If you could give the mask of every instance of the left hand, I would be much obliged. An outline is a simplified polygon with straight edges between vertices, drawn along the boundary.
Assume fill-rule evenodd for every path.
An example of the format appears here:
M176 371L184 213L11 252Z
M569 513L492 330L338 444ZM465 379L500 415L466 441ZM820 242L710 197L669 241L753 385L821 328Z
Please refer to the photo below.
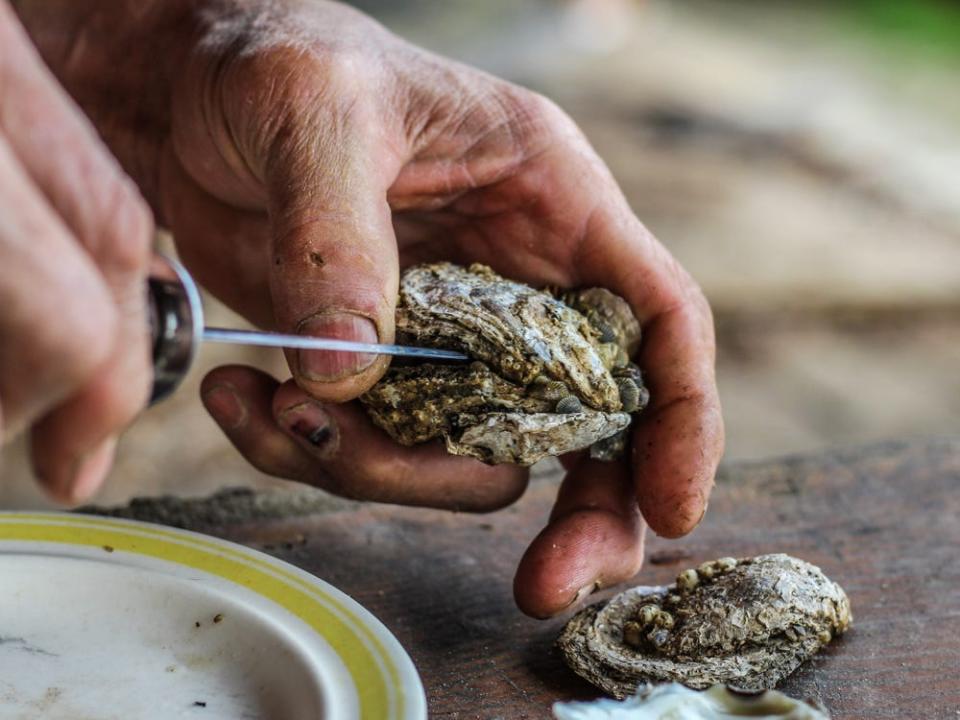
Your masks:
M172 228L183 260L209 290L258 325L281 330L391 342L399 268L427 260L482 261L508 277L538 285L605 286L626 298L645 328L639 362L654 400L634 427L630 460L609 465L572 457L551 520L525 553L516 575L515 594L521 610L541 618L561 611L595 589L633 576L642 565L643 517L659 533L673 538L692 530L702 517L724 441L715 377L711 311L697 285L635 217L609 172L571 120L551 102L526 90L410 46L358 12L334 2L208 2L187 15L169 17L170 47L156 47L157 23L141 39L147 53L130 40L131 57L122 59L133 92L128 106L110 106L97 78L115 69L121 58L78 70L79 62L61 73L154 206L159 222ZM350 402L380 378L388 360L316 353L289 354L294 380L281 384L256 370L237 366L215 369L201 389L207 408L245 457L264 472L310 483L349 497L472 511L489 511L516 500L526 487L526 471L449 456L438 444L399 448ZM146 29L168 0L156 0L132 19Z

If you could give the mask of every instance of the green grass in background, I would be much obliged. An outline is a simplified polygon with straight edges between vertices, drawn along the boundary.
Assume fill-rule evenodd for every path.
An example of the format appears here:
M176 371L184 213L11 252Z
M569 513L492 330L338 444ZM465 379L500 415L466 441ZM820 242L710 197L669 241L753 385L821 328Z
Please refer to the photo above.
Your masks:
M731 8L761 8L772 16L781 14L787 23L797 13L814 17L850 39L859 37L895 61L954 65L960 62L960 0L822 0L811 2L792 0L684 0L660 0L665 7L673 3L689 6L702 15L726 15ZM495 33L503 25L542 14L546 18L563 6L562 0L481 0L344 0L393 26L403 27L423 39L416 26L425 22L428 28L442 26L445 35L455 36L460 33L469 38L485 33ZM641 5L646 0L632 0Z
M920 59L960 62L960 3L955 0L849 0L832 7L841 11L848 21L856 24L857 29L884 45L886 49L906 51Z

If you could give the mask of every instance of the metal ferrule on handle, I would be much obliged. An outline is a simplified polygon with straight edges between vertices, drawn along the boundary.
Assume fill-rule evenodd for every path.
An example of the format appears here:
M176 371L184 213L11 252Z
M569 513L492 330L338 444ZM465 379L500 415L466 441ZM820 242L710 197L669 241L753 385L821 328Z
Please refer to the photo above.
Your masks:
M148 284L148 311L150 323L154 372L153 388L150 400L151 405L169 396L179 385L190 369L197 351L204 325L204 316L199 292L192 278L178 262L161 255L155 255L152 262Z

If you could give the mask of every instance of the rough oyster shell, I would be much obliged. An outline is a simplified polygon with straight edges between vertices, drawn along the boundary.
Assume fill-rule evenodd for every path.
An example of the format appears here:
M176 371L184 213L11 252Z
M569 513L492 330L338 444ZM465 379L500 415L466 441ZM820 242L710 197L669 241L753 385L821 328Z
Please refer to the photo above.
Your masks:
M725 718L750 717L759 720L829 720L829 715L812 705L795 699L773 690L769 690L754 694L745 694L717 684L704 691L692 690L676 683L642 688L637 694L622 701L605 699L589 702L554 703L553 712L557 720L721 720Z
M679 573L676 584L665 587L636 587L578 613L567 624L557 642L568 665L584 678L617 698L627 697L646 681L675 681L696 689L720 683L748 690L770 689L848 627L852 620L848 599L840 586L828 579L818 567L784 554L772 554L742 559L722 558Z
M649 397L638 368L629 361L629 351L639 345L640 327L625 301L606 290L597 288L566 292L562 300L547 292L502 278L484 265L463 268L446 262L412 267L402 275L397 314L398 342L461 350L477 360L470 365L423 364L392 367L380 382L360 398L374 422L399 442L408 445L443 437L449 452L495 463L532 464L542 458L593 446L595 456L609 460L623 451L623 434L630 421L630 413L642 410Z

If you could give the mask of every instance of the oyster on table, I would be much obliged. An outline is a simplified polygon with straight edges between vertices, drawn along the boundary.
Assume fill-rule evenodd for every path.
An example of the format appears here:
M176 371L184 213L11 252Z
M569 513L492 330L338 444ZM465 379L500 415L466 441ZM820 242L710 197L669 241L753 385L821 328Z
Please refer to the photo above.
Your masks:
M784 554L772 554L743 559L723 558L681 572L674 585L663 587L637 587L580 611L567 624L557 641L565 660L576 673L621 700L646 682L669 681L700 689L719 683L756 691L771 688L849 627L852 620L849 602L841 587L827 578L818 567Z
M397 342L463 351L475 360L468 364L423 363L392 366L378 384L360 398L372 420L393 438L406 446L442 438L449 452L493 463L533 464L541 458L587 448L595 458L613 459L622 452L631 414L642 410L649 398L639 370L629 359L640 344L640 327L626 302L606 289L594 288L554 294L500 277L486 266L476 264L466 268L447 263L414 266L402 274L397 313Z

